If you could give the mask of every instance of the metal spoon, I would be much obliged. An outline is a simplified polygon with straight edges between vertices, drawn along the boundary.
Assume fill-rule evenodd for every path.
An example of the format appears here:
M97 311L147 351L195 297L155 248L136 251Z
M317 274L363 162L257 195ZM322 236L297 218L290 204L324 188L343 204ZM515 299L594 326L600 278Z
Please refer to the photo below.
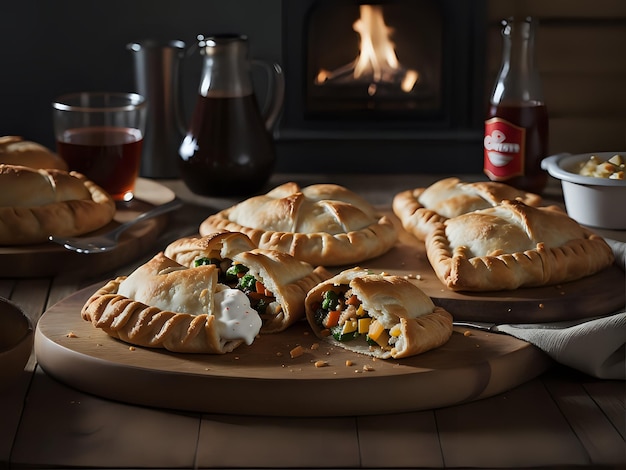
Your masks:
M118 244L119 237L124 231L137 224L148 219L156 217L181 207L184 203L180 200L175 198L174 200L143 213L136 218L122 224L111 231L101 235L86 237L68 237L66 238L53 236L49 236L49 240L62 246L69 250L81 253L97 253L109 251L115 248Z

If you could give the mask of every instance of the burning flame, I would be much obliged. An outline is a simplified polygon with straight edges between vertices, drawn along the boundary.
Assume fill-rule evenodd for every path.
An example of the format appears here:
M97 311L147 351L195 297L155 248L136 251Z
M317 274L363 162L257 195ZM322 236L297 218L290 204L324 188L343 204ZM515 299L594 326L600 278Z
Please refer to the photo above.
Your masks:
M368 93L373 96L376 92L377 85L382 83L399 84L401 90L407 93L411 92L419 79L419 73L414 70L406 69L400 65L395 50L395 44L389 39L394 30L385 24L381 5L360 5L360 18L353 23L353 28L360 36L360 47L359 56L352 62L332 71L321 69L314 82L319 85L332 81L338 81L343 83L356 80L370 82Z

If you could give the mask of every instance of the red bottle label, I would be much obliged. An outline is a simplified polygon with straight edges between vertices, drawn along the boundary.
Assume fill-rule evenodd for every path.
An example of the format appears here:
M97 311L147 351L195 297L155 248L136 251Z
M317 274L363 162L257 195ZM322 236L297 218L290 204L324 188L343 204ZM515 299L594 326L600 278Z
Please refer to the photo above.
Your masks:
M525 145L526 129L515 125L501 118L495 117L485 121L484 152L484 172L491 180L498 181L503 181L516 176L520 176L524 175Z

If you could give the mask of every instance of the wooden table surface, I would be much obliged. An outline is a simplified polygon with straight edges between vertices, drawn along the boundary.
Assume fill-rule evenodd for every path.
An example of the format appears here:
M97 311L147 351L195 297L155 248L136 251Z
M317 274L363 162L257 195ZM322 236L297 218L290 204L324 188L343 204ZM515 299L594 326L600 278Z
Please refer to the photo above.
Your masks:
M537 378L490 398L437 409L387 415L300 418L240 416L174 411L132 405L85 394L54 380L39 367L33 353L19 381L0 391L0 468L57 468L80 467L109 468L361 468L562 468L581 467L624 468L626 464L626 389L624 381L596 379L556 363ZM108 273L86 274L64 273L51 278L0 279L0 295L18 304L35 323L48 308L86 286L132 271L172 240L196 232L200 222L210 213L231 205L236 200L199 197L190 193L180 181L159 181L176 192L187 203L183 209L170 215L167 227L155 243L130 264ZM396 191L430 184L441 176L390 176L276 175L269 186L294 179L303 185L320 182L336 182L359 192L374 204L389 205ZM354 397L365 400L385 399L368 395L368 390L357 390ZM552 182L546 195L560 197L559 187ZM625 232L609 232L605 235L624 240ZM251 400L264 400L250 389Z

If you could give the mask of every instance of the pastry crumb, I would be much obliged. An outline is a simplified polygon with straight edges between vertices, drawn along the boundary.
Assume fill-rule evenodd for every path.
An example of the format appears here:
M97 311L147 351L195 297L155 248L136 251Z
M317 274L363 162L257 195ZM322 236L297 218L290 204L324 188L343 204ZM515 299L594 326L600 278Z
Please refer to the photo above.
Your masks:
M129 349L131 351L135 351L136 349L134 346L130 346Z
M346 366L349 367L353 365L354 365L353 361L349 360L346 360L345 363Z
M374 371L375 369L371 366L366 364L366 365L363 366L362 370L366 372Z
M467 337L472 335L472 332L469 330L465 330L463 333L463 335Z
M315 361L314 366L317 368L326 367L330 364L326 361L320 360L316 360L318 361Z
M301 347L303 346L298 345L290 351L290 356L292 359L303 355L304 353L304 349Z
M319 349L320 345L319 343L313 343L310 348L311 350L315 350Z
M78 338L78 336L72 331L71 331L66 334L66 337L71 338Z

